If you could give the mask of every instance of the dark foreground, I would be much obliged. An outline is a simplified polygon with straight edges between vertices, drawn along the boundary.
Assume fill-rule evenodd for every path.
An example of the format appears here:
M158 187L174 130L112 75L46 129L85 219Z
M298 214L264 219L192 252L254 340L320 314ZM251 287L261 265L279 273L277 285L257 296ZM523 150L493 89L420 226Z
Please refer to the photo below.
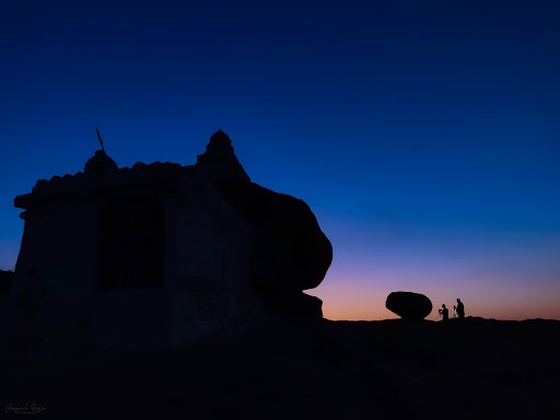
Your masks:
M0 399L0 419L101 419L105 418L202 419L328 419L463 418L524 419L557 418L560 412L560 321L532 320L519 322L487 320L472 318L441 323L430 322L408 323L399 321L341 322L324 321L311 324L276 324L228 337L217 337L185 349L146 353L93 352L79 356L38 359L9 356L1 360ZM27 404L30 411L45 408L43 412L23 415L17 409Z

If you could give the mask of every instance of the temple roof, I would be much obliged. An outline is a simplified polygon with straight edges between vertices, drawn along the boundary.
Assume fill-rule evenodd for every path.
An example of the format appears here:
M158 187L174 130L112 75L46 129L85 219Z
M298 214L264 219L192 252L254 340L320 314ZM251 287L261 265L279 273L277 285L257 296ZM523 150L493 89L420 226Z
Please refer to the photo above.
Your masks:
M155 162L151 164L135 163L131 168L125 167L119 168L113 159L102 149L96 151L94 155L85 163L84 172L79 172L73 175L54 176L48 180L42 179L38 180L30 193L17 196L14 201L15 207L27 209L46 199L66 197L77 195L86 197L111 191L128 191L129 188L162 191L179 184L179 178L185 175L197 177L199 181L210 181L218 179L234 179L244 181L250 181L234 153L229 136L224 131L219 130L210 137L210 141L206 148L206 152L198 156L196 165L184 166L176 163L164 162Z
M94 156L87 161L84 168L84 173L89 174L95 175L99 175L111 173L118 171L118 166L110 156L103 150L97 150Z

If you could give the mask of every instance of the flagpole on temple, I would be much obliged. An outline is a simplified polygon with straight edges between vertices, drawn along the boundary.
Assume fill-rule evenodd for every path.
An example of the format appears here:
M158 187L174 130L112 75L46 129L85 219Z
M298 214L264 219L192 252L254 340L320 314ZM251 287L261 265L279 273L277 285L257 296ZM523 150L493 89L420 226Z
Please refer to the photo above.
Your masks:
M97 127L95 127L95 128L97 135L99 141L101 146L101 148L104 152L104 145L99 131Z

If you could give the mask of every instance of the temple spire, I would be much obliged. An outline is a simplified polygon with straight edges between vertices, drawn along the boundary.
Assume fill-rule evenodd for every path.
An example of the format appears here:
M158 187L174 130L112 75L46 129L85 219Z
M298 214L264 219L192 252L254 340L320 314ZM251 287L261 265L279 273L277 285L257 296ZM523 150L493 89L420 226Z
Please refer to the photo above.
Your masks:
M205 176L214 179L228 178L239 179L246 181L250 181L250 179L239 162L235 155L231 140L226 133L220 129L212 135L204 153L198 156L196 165Z

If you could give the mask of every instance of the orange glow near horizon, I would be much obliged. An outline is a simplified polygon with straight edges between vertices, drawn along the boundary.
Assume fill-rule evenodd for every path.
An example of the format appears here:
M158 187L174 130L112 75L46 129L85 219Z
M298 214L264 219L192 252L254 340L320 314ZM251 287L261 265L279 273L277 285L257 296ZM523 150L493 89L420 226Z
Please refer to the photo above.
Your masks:
M424 294L432 301L433 309L428 319L439 320L437 310L444 303L451 311L458 297L465 303L466 316L511 320L519 320L535 318L560 319L560 257L560 237L553 232L543 233L461 230L398 230L382 227L364 227L350 221L325 218L321 224L334 246L334 259L323 282L316 288L305 292L323 299L323 317L334 320L377 320L399 318L385 307L385 300L392 291L408 291Z
M342 280L338 273L330 273L318 288L305 292L323 299L323 314L325 318L333 320L378 320L399 318L385 307L385 300L389 293L400 290L425 294L432 301L433 309L427 320L439 320L437 310L444 302L451 311L457 297L461 298L465 305L467 316L490 318L502 320L520 320L537 318L552 319L560 319L560 281L545 290L542 286L533 288L530 283L511 285L498 281L494 284L471 281L468 287L461 286L461 279L456 282L446 282L436 280L430 283L426 283L424 288L414 287L412 283L396 275L392 277L384 276L385 282L353 278L352 282Z

